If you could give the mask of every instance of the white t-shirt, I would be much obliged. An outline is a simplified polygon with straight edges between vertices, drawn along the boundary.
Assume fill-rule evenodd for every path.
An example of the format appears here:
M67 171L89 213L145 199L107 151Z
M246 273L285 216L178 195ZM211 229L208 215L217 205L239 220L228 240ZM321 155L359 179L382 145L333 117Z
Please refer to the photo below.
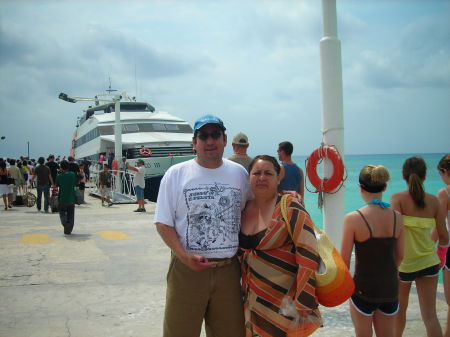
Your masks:
M250 191L247 172L244 167L227 159L223 159L223 163L218 169L210 169L200 166L194 159L172 166L165 174L160 185L154 221L156 223L161 223L175 228L181 243L187 252L193 253L209 258L224 258L234 256L238 249L241 212L250 196Z
M136 166L136 169L139 171L135 171L134 181L133 182L135 186L139 186L144 189L145 187L145 166L143 165L139 166Z

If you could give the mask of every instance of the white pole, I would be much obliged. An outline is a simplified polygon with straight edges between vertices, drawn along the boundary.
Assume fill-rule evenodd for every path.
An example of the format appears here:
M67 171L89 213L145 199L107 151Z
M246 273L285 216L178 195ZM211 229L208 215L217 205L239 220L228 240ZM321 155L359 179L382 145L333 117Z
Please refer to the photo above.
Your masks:
M122 127L120 119L120 102L121 96L119 95L115 95L113 100L115 103L115 128L114 126L115 134L115 159L118 163L121 160L122 156ZM116 180L115 191L120 193L121 191L121 182L120 175L118 172L116 175Z
M337 36L337 25L336 4L336 0L322 0L323 22L324 35L320 42L321 70L322 102L322 111L323 141L325 145L332 145L336 146L342 156L344 156L343 101L341 51L340 42ZM342 226L344 214L344 197L345 193L344 186L335 194L324 193L323 199L324 203L323 213L324 229L337 247L340 247L342 232ZM330 177L332 174L332 165L327 159L324 164L324 177Z

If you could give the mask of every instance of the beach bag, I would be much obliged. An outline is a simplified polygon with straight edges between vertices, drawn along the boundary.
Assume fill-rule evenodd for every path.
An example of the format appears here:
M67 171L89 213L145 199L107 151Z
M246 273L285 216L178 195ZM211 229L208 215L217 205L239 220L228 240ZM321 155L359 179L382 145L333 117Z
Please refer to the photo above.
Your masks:
M36 197L33 193L29 192L28 192L24 194L22 198L23 202L24 205L28 207L33 207L35 205L36 201Z
M347 266L325 231L321 230L312 222L318 241L318 252L322 261L319 269L316 273L316 295L319 303L324 306L329 307L334 307L343 303L352 296L355 287L353 279ZM281 209L283 218L289 233L292 239L292 234L290 224L287 215L287 200L289 193L282 196L281 205Z

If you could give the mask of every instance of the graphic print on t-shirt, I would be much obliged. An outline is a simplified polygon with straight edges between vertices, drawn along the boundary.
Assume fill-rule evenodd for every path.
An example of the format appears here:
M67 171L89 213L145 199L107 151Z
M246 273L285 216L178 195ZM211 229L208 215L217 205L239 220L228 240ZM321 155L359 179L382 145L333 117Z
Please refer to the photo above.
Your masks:
M238 236L240 225L240 205L242 197L240 189L217 183L200 185L201 187L183 190L186 204L188 210L186 238L186 247L188 251L193 252L221 251L236 248L238 244Z

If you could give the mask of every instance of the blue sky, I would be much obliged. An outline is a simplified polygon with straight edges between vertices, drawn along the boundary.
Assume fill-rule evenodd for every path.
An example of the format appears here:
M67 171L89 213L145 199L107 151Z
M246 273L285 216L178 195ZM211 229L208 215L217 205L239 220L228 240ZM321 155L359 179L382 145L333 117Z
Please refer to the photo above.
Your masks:
M0 157L26 155L29 141L31 158L52 153L67 156L76 118L88 104L70 104L57 99L59 92L88 97L104 92L111 78L112 86L149 102L157 108L183 118L192 123L204 113L213 113L224 120L230 138L240 130L249 136L251 156L264 153L275 155L278 142L289 140L294 144L294 154L306 155L319 145L322 138L320 66L319 43L322 36L321 1L312 0L230 1L189 0L167 1L1 1L0 8L0 135L7 138L0 141ZM345 152L349 154L449 152L450 141L450 0L393 0L375 1L337 0L338 32L342 50L344 105ZM231 153L231 144L227 146L226 154Z

